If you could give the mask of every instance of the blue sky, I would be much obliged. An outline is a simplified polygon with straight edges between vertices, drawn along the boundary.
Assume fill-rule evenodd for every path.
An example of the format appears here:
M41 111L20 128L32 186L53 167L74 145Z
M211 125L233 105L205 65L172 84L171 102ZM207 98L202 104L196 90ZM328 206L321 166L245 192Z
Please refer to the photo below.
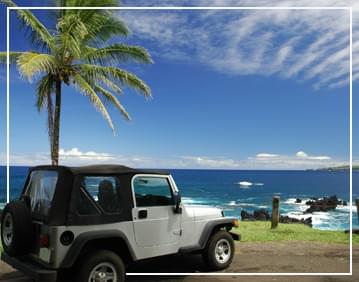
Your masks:
M298 169L322 167L347 163L349 158L349 46L348 11L247 11L145 12L118 12L119 17L125 20L133 34L126 39L112 39L145 46L152 54L155 64L150 66L126 65L128 69L135 72L148 83L152 90L153 99L147 100L127 88L121 100L131 115L133 121L127 122L110 106L110 112L116 128L116 137L102 117L90 104L88 100L70 87L64 87L61 138L61 160L62 164L121 163L138 167L260 169ZM30 164L49 163L49 149L46 128L46 114L38 113L34 106L35 83L31 84L19 77L15 68L11 72L11 164ZM1 109L0 138L0 162L5 163L5 111L6 99L5 68L0 71ZM15 17L11 16L11 50L27 50L32 47L27 43ZM353 120L354 142L356 136L358 115L354 113L358 105L355 95L359 70L359 62L354 60ZM5 50L5 9L1 5L0 16L1 33L0 50ZM354 52L358 52L359 45L354 37ZM359 155L354 146L354 160ZM41 12L40 18L46 17L46 12Z

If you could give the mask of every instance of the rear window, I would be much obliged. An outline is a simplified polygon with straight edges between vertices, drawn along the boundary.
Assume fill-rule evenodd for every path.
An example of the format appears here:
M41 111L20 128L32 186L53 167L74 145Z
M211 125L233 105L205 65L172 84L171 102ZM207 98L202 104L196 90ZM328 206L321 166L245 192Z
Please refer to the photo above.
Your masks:
M26 195L30 197L31 211L39 214L44 216L48 216L55 190L58 178L58 172L51 170L39 170L31 172L30 179L26 190Z

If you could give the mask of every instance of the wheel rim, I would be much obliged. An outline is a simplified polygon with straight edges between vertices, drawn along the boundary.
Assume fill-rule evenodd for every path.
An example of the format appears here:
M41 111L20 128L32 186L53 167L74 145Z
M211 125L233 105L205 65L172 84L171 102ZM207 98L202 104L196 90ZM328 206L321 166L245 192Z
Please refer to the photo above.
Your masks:
M6 246L10 246L13 240L13 218L11 214L9 213L7 213L4 217L3 225L2 234L3 241Z
M227 263L230 258L231 254L231 247L229 242L225 239L221 239L216 243L215 250L215 255L216 261L221 264Z
M117 274L116 269L113 264L107 262L103 262L95 266L92 270L89 277L88 282L117 282L118 275Z

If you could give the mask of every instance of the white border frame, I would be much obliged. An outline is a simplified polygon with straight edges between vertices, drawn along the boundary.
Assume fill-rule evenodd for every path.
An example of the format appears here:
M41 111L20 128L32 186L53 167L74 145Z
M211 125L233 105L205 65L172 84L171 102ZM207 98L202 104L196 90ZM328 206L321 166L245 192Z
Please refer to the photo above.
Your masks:
M9 188L10 180L9 167L10 169L10 154L9 121L10 91L9 82L10 66L9 53L10 49L9 32L10 25L9 27L10 10L72 10L76 9L91 10L345 10L349 11L350 23L349 29L350 37L350 83L349 87L350 91L350 150L350 163L349 167L350 177L350 272L346 273L127 273L127 275L133 275L138 276L147 275L158 275L173 276L182 275L205 276L231 276L235 275L240 276L345 276L352 275L353 272L352 267L352 6L328 7L289 7L222 7L168 7L25 7L27 6L21 7L7 7L7 16L6 21L7 33L6 37L7 55L7 134L6 139L7 149L6 156L7 160L6 164L7 178L6 176L7 190L7 202L9 202L10 196Z

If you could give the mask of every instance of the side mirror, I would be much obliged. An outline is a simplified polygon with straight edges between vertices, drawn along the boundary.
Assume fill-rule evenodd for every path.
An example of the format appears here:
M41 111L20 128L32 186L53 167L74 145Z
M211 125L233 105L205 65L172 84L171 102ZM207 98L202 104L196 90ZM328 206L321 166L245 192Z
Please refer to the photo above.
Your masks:
M182 213L182 208L180 207L181 201L181 197L180 192L175 192L173 196L175 208L174 206L174 212L180 214Z

